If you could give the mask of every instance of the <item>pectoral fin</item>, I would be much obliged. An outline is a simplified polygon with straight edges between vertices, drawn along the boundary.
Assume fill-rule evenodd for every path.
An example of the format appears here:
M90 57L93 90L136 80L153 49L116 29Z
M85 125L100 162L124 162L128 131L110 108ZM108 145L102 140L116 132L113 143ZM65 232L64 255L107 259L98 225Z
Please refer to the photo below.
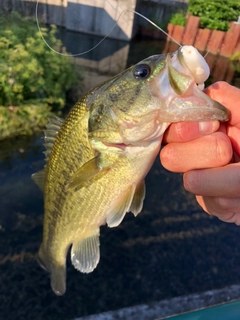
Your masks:
M112 209L108 215L106 221L109 227L117 227L122 221L126 213L126 212L130 211L130 206L132 202L134 192L135 188L132 186L130 187L129 187L123 195L117 200Z
M98 233L92 236L82 240L77 243L74 243L71 250L71 259L72 263L76 269L84 273L89 273L93 271L96 267L100 259L100 252L99 248L100 244L99 239L99 230Z
M145 184L144 180L140 182L136 187L132 202L130 207L130 211L134 214L135 218L141 211L143 206L143 202L145 197Z
M67 182L66 189L73 189L78 190L84 186L88 185L93 182L105 175L108 172L109 168L103 168L99 165L100 161L100 155L99 155L87 162L75 172L71 179Z

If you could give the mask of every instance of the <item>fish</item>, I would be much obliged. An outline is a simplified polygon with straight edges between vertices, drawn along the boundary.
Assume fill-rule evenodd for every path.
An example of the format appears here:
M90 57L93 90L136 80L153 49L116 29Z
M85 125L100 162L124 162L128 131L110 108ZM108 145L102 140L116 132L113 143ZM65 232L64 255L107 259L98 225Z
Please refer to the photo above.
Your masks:
M91 273L100 261L100 226L107 224L110 228L119 226L127 212L131 212L136 216L141 212L145 195L145 185L144 180L160 150L163 135L170 123L182 121L228 120L230 115L228 109L208 97L203 91L204 82L209 75L209 67L201 55L193 46L183 46L173 53L153 55L132 66L109 80L97 86L81 98L70 111L65 120L56 117L50 119L45 131L46 164L43 170L32 175L33 179L43 191L44 197L43 237L38 254L39 264L50 273L51 286L56 295L63 295L66 290L66 256L71 246L71 262L76 269L83 273Z

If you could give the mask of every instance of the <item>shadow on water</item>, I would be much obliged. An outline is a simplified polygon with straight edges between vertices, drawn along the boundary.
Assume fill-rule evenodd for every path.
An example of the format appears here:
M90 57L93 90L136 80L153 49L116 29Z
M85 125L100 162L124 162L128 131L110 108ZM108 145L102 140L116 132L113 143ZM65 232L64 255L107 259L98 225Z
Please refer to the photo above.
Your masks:
M43 149L41 135L36 135L30 138L20 138L0 143L0 197L1 201L0 224L0 319L55 319L62 320L124 307L223 287L240 283L239 266L240 262L239 227L221 222L205 214L197 205L194 198L183 189L181 175L170 173L163 169L157 159L146 180L147 194L143 210L136 219L129 213L118 228L112 229L101 227L101 262L94 272L86 275L76 271L68 260L67 281L67 293L62 297L55 296L50 288L49 275L39 267L36 261L36 253L41 242L43 202L41 192L30 179L31 174L43 168ZM163 44L159 42L143 41L130 44L127 65L130 65L149 55L159 52ZM128 44L120 43L117 47L121 49ZM88 62L92 58L87 56Z

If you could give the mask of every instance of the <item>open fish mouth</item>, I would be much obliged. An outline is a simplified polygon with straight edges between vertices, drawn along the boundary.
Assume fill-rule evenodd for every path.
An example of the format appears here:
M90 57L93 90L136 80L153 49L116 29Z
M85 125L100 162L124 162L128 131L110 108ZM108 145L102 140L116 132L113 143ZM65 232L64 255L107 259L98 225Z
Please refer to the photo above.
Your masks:
M204 93L198 89L196 94L189 96L183 97L185 96L178 96L172 99L167 109L162 111L160 116L162 121L168 122L189 121L201 121L214 120L225 121L229 120L230 116L230 111L225 107L221 104L215 101L210 98Z
M123 151L125 151L125 149L131 144L119 143L114 143L102 142L106 147L110 148L114 148L119 149Z
M187 121L201 121L214 120L225 121L229 120L230 116L229 110L219 103L214 101L203 92L204 84L209 75L210 70L206 62L199 52L193 46L184 46L174 53L167 54L165 58L159 56L160 61L162 59L165 65L164 69L160 70L158 76L150 80L151 86L151 92L153 96L162 101L164 101L164 107L160 107L160 114L159 121L171 123L172 122Z

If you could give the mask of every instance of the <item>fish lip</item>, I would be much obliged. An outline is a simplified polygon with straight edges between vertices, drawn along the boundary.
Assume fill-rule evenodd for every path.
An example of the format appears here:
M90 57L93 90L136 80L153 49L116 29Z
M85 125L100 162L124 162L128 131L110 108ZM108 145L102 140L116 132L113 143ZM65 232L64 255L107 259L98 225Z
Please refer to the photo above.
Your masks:
M102 141L103 144L107 147L119 149L125 151L125 149L131 144L119 143L114 143L104 142Z
M174 88L169 80L169 74L161 72L158 77L154 78L152 83L151 92L154 97L162 99L166 103L166 108L161 108L160 111L159 120L162 122L194 121L212 121L210 120L228 121L230 117L230 111L218 102L213 100L205 94L196 82L194 77L187 67L186 63L181 63L183 59L181 50L179 48L177 51L167 54L166 59L166 65L179 72L179 75L183 74L192 78L192 81L187 82L188 78L182 80L186 80L186 90L182 90L181 86L179 87L180 91L179 92Z
M186 96L175 96L170 102L167 109L160 112L160 121L172 122L187 121L209 121L213 120L224 121L228 121L230 117L230 111L225 107L217 101L213 100L204 93L200 90L194 92L190 95Z
M217 101L215 100L213 100L211 99L213 103L213 107L219 110L220 111L221 111L226 115L220 120L225 122L229 120L231 116L231 114L230 110Z

